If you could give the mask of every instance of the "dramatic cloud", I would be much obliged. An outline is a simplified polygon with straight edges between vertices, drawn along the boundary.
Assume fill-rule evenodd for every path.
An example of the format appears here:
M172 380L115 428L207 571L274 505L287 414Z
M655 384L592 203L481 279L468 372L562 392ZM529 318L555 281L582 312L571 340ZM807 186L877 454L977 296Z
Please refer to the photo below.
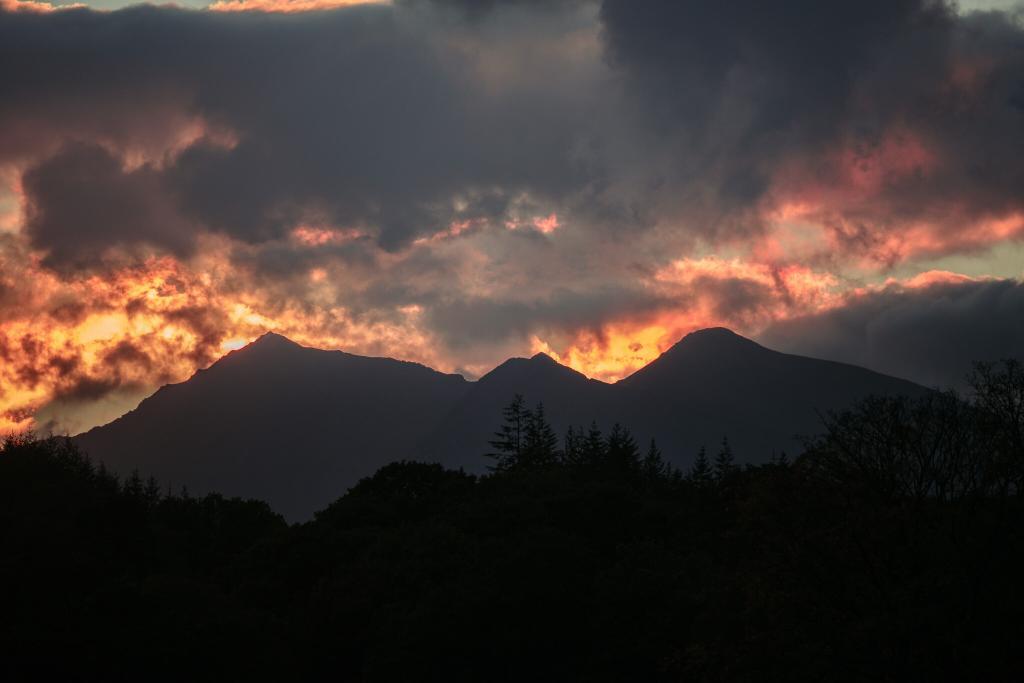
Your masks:
M26 171L21 181L26 198L26 231L34 245L48 251L46 263L86 266L96 262L113 244L149 243L179 254L191 250L190 234L192 229L171 204L169 195L163 191L158 174L148 166L126 172L118 160L102 148L77 145L63 148L57 155Z
M766 345L796 353L853 363L932 386L965 388L965 381L974 361L994 361L1006 358L1020 358L1024 349L1024 285L1020 281L998 280L973 280L945 277L890 284L879 289L856 293L843 305L822 313L783 322L769 328L759 337Z
M217 0L208 6L208 10L220 12L236 12L257 11L277 13L294 13L334 9L361 4L373 4L377 2L383 2L387 0Z
M475 375L509 355L543 350L590 375L613 380L644 364L696 326L720 324L790 344L782 321L853 316L874 300L877 311L942 288L882 285L897 267L902 277L943 256L974 254L1024 238L1024 27L1012 12L970 12L930 0L771 3L668 0L403 0L391 3L353 3L340 0L217 2L207 12L149 5L107 12L9 0L0 5L0 408L0 427L46 422L71 429L101 418L68 406L134 398L160 382L177 380L269 328L307 343L417 360ZM961 305L984 310L983 298L964 298Z
M671 148L675 179L665 202L675 201L681 184L687 209L709 204L708 216L730 227L736 218L748 220L750 207L759 207L762 220L775 210L822 228L830 246L888 263L918 255L979 246L1022 233L1021 128L1024 100L1024 37L1020 25L1002 13L959 17L942 3L910 1L830 3L787 3L785 12L775 5L741 0L720 3L607 1L603 10L611 58L632 76L631 83L648 105L644 113ZM958 236L966 228L974 240Z
M589 171L571 158L574 140L587 103L570 83L595 65L575 66L572 47L547 46L563 76L518 83L514 75L504 79L474 54L484 37L434 25L430 15L384 7L363 6L291 19L257 12L228 17L144 6L107 14L68 10L49 16L7 15L0 24L5 106L0 104L0 121L10 121L0 138L0 159L34 158L59 152L59 144L83 140L106 145L129 162L133 155L161 163L159 185L177 200L181 213L198 226L253 242L279 237L297 224L313 221L367 229L387 249L396 249L419 235L437 232L456 220L485 217L502 221L511 204L524 193L542 203L583 188ZM543 40L525 26L494 37L515 53L521 41ZM107 240L124 244L130 237L115 227ZM211 129L231 138L231 145L219 145ZM544 31L560 33L568 17ZM183 135L187 149L177 154Z

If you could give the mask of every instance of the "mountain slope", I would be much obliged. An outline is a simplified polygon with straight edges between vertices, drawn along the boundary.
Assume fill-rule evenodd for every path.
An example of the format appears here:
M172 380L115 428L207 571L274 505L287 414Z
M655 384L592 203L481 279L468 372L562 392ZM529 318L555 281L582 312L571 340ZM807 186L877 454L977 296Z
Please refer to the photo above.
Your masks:
M643 369L612 385L593 380L560 365L546 356L508 361L478 382L426 442L423 456L479 470L491 434L501 421L501 409L517 393L523 394L530 408L543 401L549 420L560 435L571 425L587 428L593 419L606 431L617 421L630 428L642 448L655 437L666 458L680 467L688 467L702 445L713 455L727 436L738 462L759 462L783 451L794 454L800 451L803 437L820 432L819 412L846 407L869 394L914 395L926 391L918 385L853 366L775 352L721 327L693 332Z
M521 393L531 408L543 401L549 420L560 435L569 425L587 426L595 419L605 431L617 420L631 429L642 447L654 436L670 461L687 468L702 444L713 454L724 436L728 436L739 462L763 461L779 451L799 452L800 436L819 432L819 411L842 408L869 394L916 394L926 391L917 385L853 366L774 352L722 328L693 332L645 368L613 385L590 379L544 355L510 359L474 383L407 362L305 348L273 333L226 357L184 383L164 387L120 419L75 438L91 455L124 475L135 469L173 486L264 499L291 520L305 519L386 462L414 457L482 473L487 465L488 442L502 420L502 408Z
M214 491L266 500L289 519L305 519L344 492L348 486L390 461L409 457L421 435L443 418L470 386L460 375L446 375L414 363L304 348L278 335L268 334L241 350L233 352L181 384L165 386L120 419L76 437L80 445L111 468L125 475L136 469L176 488L185 484L193 492Z
M702 445L715 453L726 435L740 462L764 461L775 452L798 453L802 445L801 436L810 436L821 431L820 413L846 407L869 394L916 395L926 390L916 384L845 364L775 352L721 327L692 332L652 363L615 385L615 413L641 437L656 436L670 458L686 466Z

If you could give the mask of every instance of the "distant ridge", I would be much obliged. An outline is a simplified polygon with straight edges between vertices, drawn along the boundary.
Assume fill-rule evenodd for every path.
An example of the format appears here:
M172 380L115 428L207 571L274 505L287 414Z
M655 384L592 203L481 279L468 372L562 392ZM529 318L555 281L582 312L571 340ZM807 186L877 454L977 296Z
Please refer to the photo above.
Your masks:
M272 332L231 353L183 383L165 386L120 419L75 437L88 452L122 474L137 470L157 477L164 485L265 499L291 520L303 520L388 461L417 458L482 472L487 462L482 456L508 402L518 393L532 406L543 401L548 417L560 434L570 425L588 426L594 419L606 431L616 420L629 427L641 443L655 436L667 458L685 468L703 444L713 451L727 435L740 461L761 461L782 450L794 453L801 447L799 436L819 431L818 411L842 408L869 394L920 394L927 390L914 384L850 365L778 353L721 327L692 332L650 364L613 385L591 379L543 354L507 360L475 382L415 363L305 347Z

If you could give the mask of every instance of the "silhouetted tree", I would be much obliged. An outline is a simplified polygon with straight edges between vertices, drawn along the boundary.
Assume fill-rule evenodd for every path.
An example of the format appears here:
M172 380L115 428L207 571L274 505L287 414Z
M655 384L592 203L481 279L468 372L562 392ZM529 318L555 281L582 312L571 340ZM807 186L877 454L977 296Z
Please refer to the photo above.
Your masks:
M578 432L571 424L567 429L563 442L562 459L563 463L570 465L577 465L581 463L583 458L583 445L584 437L582 428Z
M629 430L618 423L615 423L606 441L605 464L610 471L623 474L630 474L638 472L640 463L639 449Z
M555 465L560 456L558 449L558 439L546 418L543 404L539 403L534 411L527 411L524 416L525 427L523 433L520 452L517 459L517 465L525 467L549 467Z
M604 438L596 422L592 422L591 425L581 446L581 459L584 464L595 465L599 465L604 462L607 450Z
M1009 359L996 363L975 363L974 368L968 379L972 392L973 405L978 412L977 419L983 423L990 436L993 461L992 466L1001 470L1009 491L1019 494L1024 492L1024 365L1019 360Z
M730 445L729 445L727 437L723 437L722 443L719 451L715 458L714 475L715 479L719 481L725 481L729 479L736 473L738 469L734 461L734 456Z
M652 438L650 442L648 450L641 464L641 471L645 479L649 481L656 481L665 478L669 473L670 468L665 462L654 438Z
M494 434L494 439L488 443L495 450L486 456L495 459L495 464L488 468L492 471L508 471L516 465L523 450L524 434L530 419L529 411L525 407L525 402L522 395L516 394L511 403L506 406L503 412L504 422Z
M134 475L123 481L90 461L68 439L21 436L0 440L0 585L3 589L1 680L132 680L145 670L160 678L333 680L375 682L526 680L646 681L861 680L880 670L890 680L1013 680L1019 669L1018 615L1024 613L1020 579L1024 566L1024 502L1019 495L1021 375L1017 366L993 365L978 371L974 393L928 392L914 398L876 397L825 418L825 429L791 464L780 454L767 464L735 467L727 440L712 465L703 447L682 486L652 440L642 460L628 431L617 424L605 440L597 426L568 431L562 459L528 468L532 454L556 450L543 409L511 408L496 440L512 464L507 471L480 477L426 463L394 462L361 481L309 522L289 527L263 503L208 496L157 495L156 482ZM37 656L40 642L53 656Z
M123 489L124 493L131 498L141 501L144 496L144 486L143 481L138 470L136 468L124 482Z
M713 479L713 471L706 454L706 448L702 445L687 476L688 480L699 485L703 485L709 482Z

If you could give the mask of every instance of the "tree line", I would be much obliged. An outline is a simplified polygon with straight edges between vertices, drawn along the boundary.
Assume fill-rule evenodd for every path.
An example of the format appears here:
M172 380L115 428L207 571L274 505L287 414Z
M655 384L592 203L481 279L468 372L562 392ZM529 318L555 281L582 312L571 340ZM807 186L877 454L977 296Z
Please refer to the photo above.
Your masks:
M1017 671L1024 599L1019 587L1024 561L1024 368L1011 361L977 366L968 396L936 391L920 397L870 397L848 410L822 416L823 430L794 458L767 455L761 463L738 465L726 439L710 457L703 449L685 470L670 464L653 441L642 448L624 426L572 428L559 439L540 405L530 408L519 395L506 407L487 453L488 475L478 476L428 463L395 462L358 483L308 523L289 526L264 503L165 490L136 474L120 480L62 438L9 437L0 447L0 673L5 680L271 679L363 681L733 681L1006 680Z
M720 448L711 464L704 447L696 454L692 467L685 473L666 460L653 437L643 453L629 429L618 423L614 424L606 437L594 421L588 428L569 426L561 443L547 419L543 402L532 409L528 408L524 397L517 393L503 411L504 420L489 443L493 450L485 455L493 461L488 470L497 474L565 467L633 480L659 481L663 480L701 482L729 479L738 470L728 436L723 436ZM786 462L786 454L780 454L777 461Z

